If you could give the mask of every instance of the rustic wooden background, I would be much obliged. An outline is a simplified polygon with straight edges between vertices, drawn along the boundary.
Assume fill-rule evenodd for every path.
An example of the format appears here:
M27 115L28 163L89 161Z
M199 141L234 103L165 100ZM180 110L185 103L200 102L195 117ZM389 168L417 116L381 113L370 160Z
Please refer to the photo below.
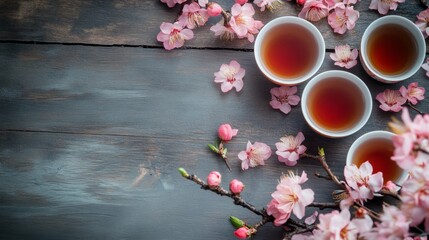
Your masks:
M306 186L314 189L317 202L329 201L334 183L314 177L313 173L323 171L318 163L308 159L302 159L296 167L290 168L278 162L274 154L265 166L242 172L237 154L246 147L247 140L265 142L275 150L275 144L281 136L302 131L307 138L304 143L313 154L319 145L325 148L329 163L337 175L341 176L347 150L354 140L362 134L372 130L387 129L387 123L394 114L380 111L376 100L369 123L355 135L340 139L328 139L314 133L305 123L299 107L293 108L290 114L285 115L269 106L271 84L258 70L253 57L253 45L245 40L226 42L215 39L209 28L220 19L211 19L206 26L196 30L194 39L187 42L185 48L166 52L156 38L161 22L173 22L180 8L171 9L157 0L112 0L108 1L84 0L0 0L0 239L234 239L228 217L233 214L253 224L260 218L233 204L230 199L199 190L198 186L181 178L176 169L181 166L204 179L212 169L222 172L225 188L231 179L238 178L247 185L243 197L260 208L266 206L281 174L289 170L300 172L304 169L311 176ZM354 47L359 47L359 41L367 25L381 15L368 9L370 0L363 0L355 5L361 15L355 28L344 35L334 34L325 20L315 24L325 37L327 54L321 71L338 69L328 57L334 46L347 43ZM220 65L237 59L246 70L245 85L242 91L222 94L212 80ZM209 151L206 144L214 142L218 125L227 121L240 130L238 136L228 144L232 172L228 171L224 163ZM359 65L350 71L363 79L370 89L373 96L387 88L395 89L414 81L429 89L429 80L423 69L401 84L385 85L370 78ZM413 21L424 8L417 0L408 0L389 14L402 15ZM281 15L297 15L299 10L293 2L287 2L277 12L258 12L255 18L266 22ZM262 228L254 239L281 239L283 230L268 224ZM417 107L429 113L429 100L425 99ZM221 0L221 4L227 8L232 7L233 1ZM299 93L303 91L304 84L299 87Z

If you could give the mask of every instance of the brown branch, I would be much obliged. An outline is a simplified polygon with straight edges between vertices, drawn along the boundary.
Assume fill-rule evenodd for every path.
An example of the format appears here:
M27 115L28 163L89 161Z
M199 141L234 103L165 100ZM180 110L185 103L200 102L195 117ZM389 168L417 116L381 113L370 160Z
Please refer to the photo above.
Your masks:
M321 210L328 208L334 209L338 209L339 208L339 204L337 203L322 203L314 202L310 204L306 207L310 207L319 208Z
M303 157L306 157L319 160L325 170L331 179L333 181L344 188L343 184L341 183L332 171L328 165L326 161L325 155L323 149L319 149L319 154L317 155L312 155L305 153L302 154Z
M407 102L408 107L409 107L418 113L422 115L426 114L418 109L408 101Z
M195 175L187 175L189 176L184 176L185 178L194 182L201 186L201 189L208 190L213 192L221 196L226 196L234 200L234 204L241 206L253 212L258 215L262 216L263 217L267 216L265 209L258 210L256 207L251 204L247 202L238 195L233 194L230 192L219 186L215 188L210 188L208 184L207 184Z
M332 180L329 176L323 175L320 174L316 172L314 175L319 178L322 178L328 180Z

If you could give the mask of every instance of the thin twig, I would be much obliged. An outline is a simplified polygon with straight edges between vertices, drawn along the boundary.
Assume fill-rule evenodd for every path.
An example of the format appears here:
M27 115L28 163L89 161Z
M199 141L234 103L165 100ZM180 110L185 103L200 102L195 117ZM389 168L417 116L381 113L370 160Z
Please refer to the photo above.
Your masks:
M312 207L319 208L321 210L328 208L334 209L338 209L339 208L339 204L337 203L322 203L314 202L310 204L306 207Z
M418 113L422 115L426 114L425 113L421 111L414 106L409 102L407 100L407 105L412 109Z
M210 188L208 184L207 184L195 175L188 175L186 178L196 183L201 186L201 188L205 190L209 190L217 194L222 196L226 196L231 198L234 200L234 204L241 206L253 212L258 215L264 217L267 215L265 209L258 210L256 207L251 204L247 202L238 195L233 194L230 192L219 186L215 188Z
M317 171L315 174L316 177L321 178L328 180L333 180L328 176L319 174Z
M385 196L390 196L398 200L401 200L398 194L399 193L390 192L392 191L384 190L383 189L379 192Z
M315 159L319 160L319 161L322 165L325 170L331 179L337 184L343 187L344 187L343 184L342 184L331 170L326 162L326 159L324 154L322 149L322 151L320 151L319 155L312 155L305 153L302 154L303 157L306 157Z

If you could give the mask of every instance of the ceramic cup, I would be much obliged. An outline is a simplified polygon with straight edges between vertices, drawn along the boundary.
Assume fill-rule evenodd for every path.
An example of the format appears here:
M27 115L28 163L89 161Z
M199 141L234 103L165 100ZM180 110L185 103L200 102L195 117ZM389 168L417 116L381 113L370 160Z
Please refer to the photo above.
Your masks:
M369 160L373 167L373 174L379 171L383 172L384 183L390 180L400 185L407 179L408 175L403 169L399 168L394 161L389 158L393 155L393 148L392 137L396 135L387 131L373 131L364 134L355 140L349 149L346 160L346 165L350 165L354 164L358 166L358 165L364 161ZM365 160L359 158L363 157L370 158ZM383 161L382 163L376 161ZM387 148L387 154L385 152ZM392 179L387 179L390 177ZM384 151L383 148L386 148Z
M391 15L382 17L372 22L366 29L361 39L360 50L360 57L362 65L367 73L373 78L381 82L388 83L394 83L402 81L409 78L419 70L425 58L426 50L425 40L421 31L413 22L403 17L395 15Z
M262 73L270 80L274 83L280 85L297 85L307 80L317 72L321 66L325 56L325 43L323 37L318 29L311 23L304 19L292 16L283 16L275 19L267 23L258 34L254 46L254 55L257 65Z
M333 138L346 137L360 130L369 119L372 109L372 98L369 90L365 83L358 77L348 72L336 70L332 70L318 74L309 81L305 87L302 96L301 105L303 116L310 127L317 132L322 135Z

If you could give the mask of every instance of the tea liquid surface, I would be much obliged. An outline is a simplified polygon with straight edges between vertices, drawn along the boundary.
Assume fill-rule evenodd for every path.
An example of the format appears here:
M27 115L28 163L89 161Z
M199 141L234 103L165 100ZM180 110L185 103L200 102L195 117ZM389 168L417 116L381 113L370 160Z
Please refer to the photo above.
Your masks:
M376 28L372 34L368 39L368 43L367 54L372 66L377 69L380 73L388 75L397 75L406 71L412 67L413 63L417 57L417 45L410 31L406 29L406 28L396 24L389 24L382 27Z
M364 105L365 105L363 96L359 88L353 83L342 78L327 78L317 83L309 93L308 100L309 113L314 120L316 124L325 129L333 131L343 131L351 128L359 122L364 113Z
M353 157L353 163L359 166L366 161L369 161L373 167L373 173L382 172L384 181L386 182L390 180L394 181L398 179L401 173L401 170L394 160L390 160L394 152L394 147L392 141L388 139L383 139L373 139L366 142L357 148Z
M294 78L304 75L315 65L318 55L318 47L315 39L309 31L300 25L287 23L289 24L283 24L275 27L268 32L266 40L263 42L261 51L262 53L262 59L267 68L273 73L279 77Z

